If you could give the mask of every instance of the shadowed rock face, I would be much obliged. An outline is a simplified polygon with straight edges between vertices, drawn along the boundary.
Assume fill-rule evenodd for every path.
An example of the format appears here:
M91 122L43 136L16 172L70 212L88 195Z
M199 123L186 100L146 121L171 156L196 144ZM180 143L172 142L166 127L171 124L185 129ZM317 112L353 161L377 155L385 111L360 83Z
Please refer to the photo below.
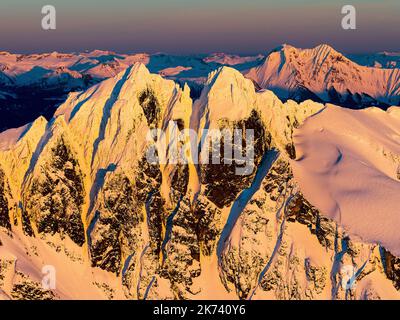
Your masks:
M70 149L66 144L63 138L60 138L51 150L51 159L42 169L42 174L39 178L34 178L25 197L27 199L26 210L29 220L33 221L36 225L39 233L43 233L54 234L58 233L62 236L68 235L74 242L80 246L84 245L85 237L83 223L81 219L82 206L84 199L84 189L82 176L79 165ZM29 230L29 226L26 225L25 229Z
M229 124L222 129L226 128L232 130L241 129L244 135L247 129L254 130L254 135L255 139L254 144L254 168L250 174L244 176L236 174L236 169L238 165L234 162L228 165L223 163L224 145L224 141L221 137L220 150L220 161L221 165L212 164L211 158L208 165L200 165L201 173L201 182L206 185L205 194L210 201L214 203L217 207L222 208L230 204L236 198L240 191L250 186L262 157L267 150L271 140L270 134L266 131L258 113L253 110L249 118L235 123ZM242 142L243 150L246 144L246 136L243 136ZM240 147L232 144L232 151Z
M170 280L173 288L175 288L176 293L180 298L184 298L186 290L190 292L190 287L193 283L193 279L199 276L201 272L200 265L200 250L199 243L196 232L197 220L190 207L189 198L185 198L180 201L179 205L171 223L170 238L164 252L164 262L161 271L162 276Z
M287 216L289 222L297 222L307 226L312 234L315 234L322 245L327 248L333 249L334 245L335 229L331 221L321 215L319 211L308 202L299 191L293 198L288 207L288 212Z
M188 165L185 165L179 164L177 165L176 165L174 173L171 182L171 188L176 191L181 195L185 195L187 191L189 179L189 169Z
M52 291L42 289L41 284L37 283L27 280L15 285L12 290L11 295L13 299L18 300L55 300L56 297Z
M161 248L163 220L165 216L164 203L164 199L162 199L160 192L162 178L160 169L158 165L149 164L144 156L140 162L139 161L137 176L135 184L138 195L138 200L141 205L145 207L147 218L147 224L149 229L150 245L152 251L154 255L159 256Z
M400 258L396 257L393 255L388 251L384 249L383 250L385 265L385 272L388 277L388 278L392 280L397 290L400 290Z
M188 293L195 293L197 289L193 288L193 280L200 276L202 271L201 266L201 254L207 256L211 255L215 247L216 242L221 231L221 213L219 209L204 196L200 195L194 205L191 204L188 195L181 198L175 210L169 217L167 221L167 233L164 239L163 256L163 260L160 273L161 277L169 280L176 295L180 299L185 299Z
M5 178L4 172L0 167L0 227L3 227L9 230L11 230L11 226L9 214L9 209L8 200L6 196L6 186L7 186Z
M197 219L196 233L203 255L210 256L215 248L218 239L221 231L221 210L217 207L211 202L204 197L199 197L194 207L194 213Z
M34 233L31 222L25 209L23 209L22 212L21 217L22 215L22 229L25 235L32 237L34 237Z
M297 193L293 198L288 207L288 221L292 222L296 221L309 227L311 231L315 233L315 229L318 212L312 205L308 203L300 193Z
M151 89L150 89L149 88L144 91L140 93L138 99L147 120L147 123L150 128L154 128L157 124L160 118L160 107L157 99L154 93Z
M239 299L247 299L257 282L257 277L267 262L271 253L267 254L263 254L257 251L257 247L262 243L263 239L260 239L260 235L267 232L267 228L269 221L268 215L264 213L257 206L253 209L245 209L240 220L242 236L238 245L234 245L225 251L222 258L221 266L224 278L225 285L229 288L228 283L233 285L235 291Z
M99 207L95 217L96 221L93 229L90 235L91 241L90 251L91 255L92 265L114 273L119 274L121 270L123 254L136 255L138 240L141 234L141 230L139 224L143 221L143 217L137 205L137 201L134 193L133 186L127 177L123 174L117 174L109 178L100 194Z

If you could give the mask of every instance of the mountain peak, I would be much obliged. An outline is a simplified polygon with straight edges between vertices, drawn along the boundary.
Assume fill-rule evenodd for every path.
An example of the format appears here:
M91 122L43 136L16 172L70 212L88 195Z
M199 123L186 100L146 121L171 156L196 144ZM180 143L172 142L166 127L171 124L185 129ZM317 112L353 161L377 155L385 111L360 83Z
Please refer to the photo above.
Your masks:
M344 56L339 52L334 49L334 48L327 44L321 44L311 49L315 54L322 54L325 56L329 55L334 56Z
M294 49L298 50L299 49L289 44L283 43L285 44L281 44L283 45L277 47L275 50L277 51Z
M223 66L214 71L209 74L207 82L206 81L206 86L210 87L214 87L217 83L221 83L230 82L235 79L236 79L237 82L240 78L243 82L244 81L246 80L240 72L233 68L229 67Z
M146 66L143 63L139 62L135 62L133 66L129 67L129 69L128 78L135 77L140 77L138 76L146 77L150 75L150 73ZM122 71L122 73L124 72L126 71Z
M42 116L40 116L34 121L21 127L17 128L9 129L0 133L0 150L2 151L7 150L16 146L18 142L24 139L27 140L35 140L35 137L40 137L43 133L47 124L47 120Z
M202 97L211 96L220 96L229 95L233 97L236 93L240 92L241 95L248 92L255 92L254 86L251 80L245 78L240 72L233 68L224 66L214 71L209 74L208 79L202 92Z
M218 126L218 119L224 118L233 121L245 118L249 114L255 98L255 88L251 80L247 79L238 71L230 67L221 67L210 74L203 90L200 98L197 102L197 109L208 112L208 118L210 123L210 127ZM229 107L227 107L227 102L229 102Z
M314 56L323 54L324 55L338 55L342 56L342 54L337 51L331 46L323 43L309 49L306 49L298 48L288 44L283 44L277 47L270 52L272 53L276 52L295 53L301 53Z
M333 51L337 52L336 51L333 47L328 44L324 43L323 43L321 44L320 44L314 47L314 50L324 50Z
M316 101L332 102L339 105L354 107L362 105L394 105L398 104L400 92L398 87L392 85L398 81L400 74L397 69L383 69L363 67L352 61L327 44L322 44L310 49L299 49L286 45L282 46L269 54L263 64L251 69L246 72L246 76L254 81L261 88L273 90L282 100L292 99L303 101L309 99Z

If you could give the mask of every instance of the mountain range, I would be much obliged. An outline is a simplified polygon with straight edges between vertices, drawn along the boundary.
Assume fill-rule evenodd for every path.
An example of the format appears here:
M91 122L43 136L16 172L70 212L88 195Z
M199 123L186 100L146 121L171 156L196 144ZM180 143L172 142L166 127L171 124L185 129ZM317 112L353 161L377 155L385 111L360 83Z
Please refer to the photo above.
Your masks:
M188 83L191 87L191 96L198 96L209 73L222 65L232 65L241 70L254 66L261 60L263 56L246 57L224 54L177 56L160 53L154 54L135 54L131 55L121 54L109 51L95 50L90 52L66 54L56 52L41 54L33 54L25 55L6 52L0 52L0 131L6 129L20 126L35 119L42 114L47 120L52 117L57 106L64 101L69 92L84 90L101 81L117 74L137 62L145 63L152 72L158 73L167 78L173 79L181 84Z
M195 55L183 56L160 53L152 54L145 53L128 55L107 51L96 50L89 52L68 54L58 53L35 54L25 55L0 52L0 130L17 127L34 120L42 114L48 121L52 117L58 105L63 102L69 92L84 90L97 83L115 75L137 62L143 63L151 72L159 74L178 83L183 87L185 83L189 85L192 99L197 99L200 95L209 73L223 66L230 66L240 71L247 77L253 80L258 90L267 89L271 90L283 101L290 99L300 102L310 99L323 103L327 102L354 109L373 105L385 109L392 105L400 105L398 63L400 55L396 53L385 53L344 56L327 45L320 45L312 49L300 49L287 45L283 45L264 55L242 56L219 53L207 55Z
M114 75L83 91L69 93L49 120L39 117L28 125L0 132L0 297L6 299L335 299L400 299L400 272L397 199L399 185L400 131L400 115L398 107L383 108L372 107L355 110L311 100L299 102L278 98L302 85L301 90L325 102L330 85L336 89L336 98L342 101L344 92L355 102L379 101L380 105L398 101L398 89L394 83L398 70L361 67L324 46L302 51L285 45L259 62L259 57L239 60L249 68L244 70L223 66L209 73L194 99L190 87L151 72L142 61L122 69ZM247 176L236 175L234 164L191 163L174 163L167 153L158 155L167 157L166 164L150 163L146 157L148 148L159 140L148 136L150 129L166 130L171 120L181 129L190 129L200 137L207 136L209 129L253 129L255 134L253 168ZM56 288L47 289L42 287L43 269L51 265L56 271ZM235 63L238 58L213 55L201 63ZM197 138L187 151L188 157L194 157L202 141ZM354 270L352 286L347 286L345 270ZM352 85L353 91L344 91L347 84ZM183 70L172 77L191 70Z

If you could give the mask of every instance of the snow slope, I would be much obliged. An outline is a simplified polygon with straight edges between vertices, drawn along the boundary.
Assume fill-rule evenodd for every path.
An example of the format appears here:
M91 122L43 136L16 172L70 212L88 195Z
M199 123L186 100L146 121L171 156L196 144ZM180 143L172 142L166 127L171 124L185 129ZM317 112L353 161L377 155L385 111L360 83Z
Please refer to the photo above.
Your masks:
M400 107L392 107L387 112L374 108L357 111L343 109L329 104L322 112L306 120L304 124L295 132L294 139L297 155L297 159L292 164L295 179L308 200L330 218L335 220L346 229L349 234L359 236L363 241L380 244L388 249L396 255L400 255L400 236L398 230L400 223L400 215L398 211L398 203L400 191Z

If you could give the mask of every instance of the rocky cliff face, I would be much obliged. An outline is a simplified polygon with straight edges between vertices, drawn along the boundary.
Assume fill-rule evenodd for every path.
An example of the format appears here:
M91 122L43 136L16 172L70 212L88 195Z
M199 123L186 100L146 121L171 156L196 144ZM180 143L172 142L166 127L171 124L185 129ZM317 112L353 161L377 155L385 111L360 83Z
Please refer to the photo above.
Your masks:
M82 246L85 241L84 228L81 215L83 202L85 198L82 174L79 165L70 148L62 136L55 141L53 146L47 146L50 159L49 161L44 160L40 166L34 166L41 171L34 173L31 180L23 193L24 198L27 202L23 204L24 211L28 218L23 223L30 224L30 226L24 225L25 229L30 229L33 223L39 234L59 234L63 237L68 235L77 245Z
M136 65L85 92L71 94L48 124L42 118L22 129L1 134L0 164L0 297L16 299L53 299L78 298L111 299L185 299L208 298L259 299L370 299L398 297L398 259L379 245L363 243L349 236L338 224L328 219L304 197L292 175L291 162L297 156L292 137L294 130L308 117L323 109L323 105L309 101L299 104L290 101L284 104L269 91L256 93L252 82L233 69L223 68L211 74L199 99L192 103L188 87L181 88L173 82L152 74L141 64ZM182 143L195 136L184 153L183 161L175 162L168 148L156 148L156 154L162 162L150 162L146 156L153 145L160 146L162 136L148 136L151 128L167 132L171 120L182 133L177 142ZM202 138L219 141L209 151L221 151L225 143L231 143L233 157L229 163L220 155L218 164L193 162L202 146ZM212 129L232 131L254 129L254 149L250 148L243 133L235 142L211 135ZM51 265L56 271L54 288L42 287L42 267ZM342 266L351 266L356 274L357 287L342 286ZM237 169L246 165L241 159L247 151L254 155L243 173L237 175Z
M11 223L9 213L9 206L7 194L8 184L6 178L2 169L0 169L0 226L8 230L11 230Z

